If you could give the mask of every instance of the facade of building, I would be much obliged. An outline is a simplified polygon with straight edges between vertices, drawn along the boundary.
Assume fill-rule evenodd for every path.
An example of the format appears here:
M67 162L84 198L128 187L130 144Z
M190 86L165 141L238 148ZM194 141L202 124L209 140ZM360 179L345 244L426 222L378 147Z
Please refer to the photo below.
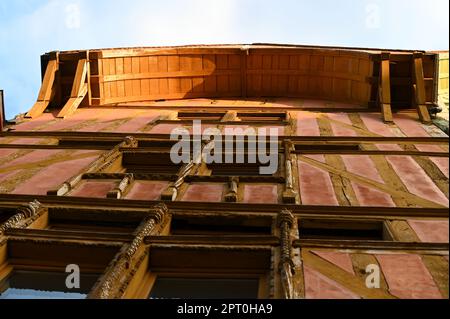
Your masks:
M0 298L208 298L343 299L448 298L449 225L448 220L448 137L433 124L429 111L438 104L438 57L437 53L367 49L268 45L227 46L223 45L54 52L42 56L42 86L35 105L0 132ZM174 132L189 132L188 146L216 157L216 162L200 161L194 151L183 163L173 162ZM258 157L248 149L253 136L258 136ZM259 168L276 163L274 170L264 175ZM218 133L232 137L229 145Z
M443 114L440 115L447 120L449 120L449 54L448 50L443 52L439 52L439 82L438 86L439 100L440 104L443 109Z

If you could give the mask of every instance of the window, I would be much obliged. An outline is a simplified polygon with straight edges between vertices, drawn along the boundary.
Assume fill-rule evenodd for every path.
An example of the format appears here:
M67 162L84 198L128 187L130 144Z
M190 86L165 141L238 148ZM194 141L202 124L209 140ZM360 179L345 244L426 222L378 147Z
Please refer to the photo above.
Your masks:
M175 298L196 299L200 298L217 299L249 298L254 299L260 298L267 299L270 294L270 285L269 281L271 260L271 249L250 250L242 249L218 249L192 248L188 246L180 247L164 247L152 246L150 257L149 270L154 279L154 283L148 290L148 298Z
M301 219L299 222L299 235L300 239L316 239L339 240L371 240L375 241L392 240L390 233L383 221L342 220L311 219Z
M158 277L149 297L151 298L204 299L254 299L258 298L259 279L255 278L180 278Z
M94 275L80 275L80 289L68 289L65 283L67 274L63 272L59 273L54 272L32 271L13 271L9 277L0 284L0 299L85 299L90 290L94 285L99 276Z
M271 219L263 219L225 218L209 216L206 218L173 217L171 225L171 235L271 235Z

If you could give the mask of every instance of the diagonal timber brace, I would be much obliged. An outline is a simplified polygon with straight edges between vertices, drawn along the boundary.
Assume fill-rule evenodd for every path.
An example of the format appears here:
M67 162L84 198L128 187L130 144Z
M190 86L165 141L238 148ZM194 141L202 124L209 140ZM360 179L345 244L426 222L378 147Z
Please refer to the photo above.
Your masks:
M54 89L55 78L59 63L57 59L49 61L47 66L42 84L37 101L31 109L26 115L27 118L35 118L41 115L47 108L55 92Z
M431 119L426 103L426 94L424 74L423 63L423 54L419 53L415 53L413 56L413 91L414 95L415 103L420 120L424 123L431 123Z
M86 59L83 59L78 61L76 72L71 92L71 96L63 108L60 112L57 117L60 118L65 118L71 115L75 112L82 102L88 93L88 84L86 83L87 79L88 63Z

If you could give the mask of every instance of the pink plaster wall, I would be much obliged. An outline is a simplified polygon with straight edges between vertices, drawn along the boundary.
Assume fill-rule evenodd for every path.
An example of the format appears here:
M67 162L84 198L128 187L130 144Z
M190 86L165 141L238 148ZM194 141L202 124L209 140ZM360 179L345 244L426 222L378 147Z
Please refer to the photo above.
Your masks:
M325 276L319 272L305 265L304 266L305 293L306 299L361 299L358 295L349 290L333 280Z
M58 186L81 171L98 157L98 155L91 157L69 161L58 163L45 168L40 171L35 175L19 186L11 193L15 194L28 194L45 195L49 189L53 188Z
M56 118L52 113L44 113L39 117L35 119L31 120L29 120L21 124L14 126L15 131L32 131L36 129L42 125L46 124L50 122Z
M387 124L383 123L380 113L360 113L359 115L365 125L370 132L375 133L379 135L387 137L391 137L395 136L394 134Z
M313 251L314 254L322 258L335 265L353 275L355 275L352 262L350 255L351 254L345 253L336 252L328 251Z
M402 299L433 299L442 298L438 288L429 272L418 255L406 254L394 254L390 255L376 255L376 257L379 262L384 275L388 284L390 293Z
M142 113L131 119L116 129L113 130L114 132L127 133L137 132L148 124L155 119L158 115L158 113L154 111L147 111Z
M334 136L358 136L358 134L353 130L337 123L333 122L331 122L331 126L333 131ZM330 119L341 122L345 124L352 125L352 123L347 114L343 113L331 113L327 115Z
M297 112L297 123L296 135L299 136L320 136L320 131L319 126L317 121L317 117L318 116L313 113L307 112Z
M248 184L244 186L244 194L243 203L254 203L265 204L278 203L278 189L277 185L254 185Z
M401 130L406 136L411 137L428 137L430 136L424 129L421 125L421 123L416 119L406 114L398 114L394 116L394 122Z
M0 166L2 168L6 168L12 166L24 164L29 164L38 162L51 159L51 157L64 152L65 151L55 150L33 150L33 151L23 156L17 158L5 164Z
M386 156L387 159L410 192L416 195L448 207L449 203L448 199L445 196L417 163L409 156Z
M69 196L78 197L104 198L106 198L108 192L114 189L118 181L94 181L88 180L90 181L82 181L74 190L70 192Z
M361 155L343 155L341 156L348 171L354 174L362 176L380 183L384 184L383 180L379 174L375 164L369 156ZM359 204L363 206L386 207L394 207L395 205L390 195L378 190L358 183L352 182L352 186L358 199Z
M143 200L158 200L164 190L168 187L169 183L162 181L161 182L157 181L152 182L142 181L135 181L133 184L131 189L126 196L126 199Z
M189 186L182 199L182 201L203 202L221 202L223 197L224 189L224 184L215 184L199 183L197 184L192 184Z
M449 220L408 220L409 225L410 225L417 235L422 242L437 243L449 243Z
M373 188L353 182L351 184L357 198L358 202L361 206L380 207L394 207L396 206L391 196L388 194Z
M323 170L314 167L308 164L299 161L298 164L300 189L302 204L307 205L324 205L337 206L339 205L335 195L333 187L329 173Z

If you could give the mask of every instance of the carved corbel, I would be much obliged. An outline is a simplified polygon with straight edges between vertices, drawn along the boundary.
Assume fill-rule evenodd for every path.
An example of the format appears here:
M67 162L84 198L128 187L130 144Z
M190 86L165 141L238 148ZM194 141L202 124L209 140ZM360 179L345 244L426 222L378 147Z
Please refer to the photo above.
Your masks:
M277 222L280 232L280 245L281 255L280 259L279 270L281 277L282 284L284 297L287 299L294 299L294 292L293 279L292 277L295 273L295 266L294 262L292 258L292 243L290 233L291 233L291 229L294 223L294 217L291 211L285 209L279 213Z
M39 213L43 208L39 201L35 200L35 201L29 203L21 206L18 208L16 214L13 216L0 226L0 235L3 235L8 229L17 228L25 228L31 223L27 223L27 221L33 222L34 218L39 216Z
M121 250L110 264L104 275L100 279L94 287L88 297L92 299L103 299L120 298L123 293L122 290L126 289L128 283L123 281L130 277L126 275L133 270L131 267L133 260L139 260L141 254L137 254L144 243L144 238L151 235L157 225L162 223L169 216L169 210L165 204L158 204L151 209L148 215L135 232L135 239L129 244L124 245Z
M239 178L237 177L230 178L230 179L228 187L229 189L228 193L225 196L225 201L228 202L232 203L236 203L238 199L238 192Z

